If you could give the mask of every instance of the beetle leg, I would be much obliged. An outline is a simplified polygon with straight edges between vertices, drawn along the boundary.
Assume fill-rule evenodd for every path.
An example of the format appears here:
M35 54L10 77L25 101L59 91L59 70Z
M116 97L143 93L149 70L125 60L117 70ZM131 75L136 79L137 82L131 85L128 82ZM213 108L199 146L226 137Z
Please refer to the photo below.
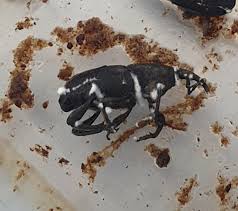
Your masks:
M90 97L87 102L78 108L76 109L68 116L67 120L67 124L73 127L75 127L75 123L80 120L87 111L89 108L91 103L94 99L94 97Z
M150 131L150 133L138 138L137 142L144 140L146 140L152 138L156 138L158 136L162 129L165 123L165 118L163 114L159 112L160 105L160 101L161 95L158 95L156 102L156 105L154 113L154 117L153 117L157 128L156 128L155 132L151 133Z
M104 107L102 110L105 120L107 124L107 136L106 136L109 141L110 139L109 137L111 133L115 133L120 128L116 128L123 122L124 122L129 115L133 107L135 106L136 102L134 98L132 97L127 98L123 97L124 98L106 98L102 99L104 106L109 106L115 104L118 106L120 105L120 107L126 107L128 110L124 113L120 115L113 119L113 121L110 121Z
M76 127L73 127L72 129L72 133L77 136L85 136L99 133L103 131L104 129L105 131L105 125L102 121L102 123L95 125L89 125L83 124Z

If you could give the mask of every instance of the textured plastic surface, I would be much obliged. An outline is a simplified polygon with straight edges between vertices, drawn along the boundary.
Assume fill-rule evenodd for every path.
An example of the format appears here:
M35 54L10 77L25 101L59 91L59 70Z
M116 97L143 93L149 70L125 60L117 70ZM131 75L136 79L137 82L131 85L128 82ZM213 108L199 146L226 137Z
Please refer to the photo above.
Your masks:
M32 67L32 77L30 81L30 86L35 95L35 106L29 110L20 110L14 107L13 113L14 117L9 123L0 123L0 210L48 210L52 208L56 211L60 207L64 210L104 211L111 210L174 210L178 209L189 210L231 210L237 200L238 192L236 186L227 192L229 201L223 207L215 189L219 183L217 177L221 175L230 180L238 174L237 160L238 144L237 137L232 134L238 122L237 78L238 78L237 40L226 40L222 38L208 43L207 47L203 49L198 41L198 33L191 26L180 20L173 9L164 17L164 5L158 0L147 1L115 0L95 2L94 0L48 0L47 4L40 1L33 0L29 11L24 0L0 0L0 94L3 99L9 80L9 72L13 69L12 56L12 50L16 48L19 42L29 35L33 35L38 38L51 39L50 32L57 26L75 26L79 20L86 20L92 17L98 17L117 31L121 31L130 34L145 34L148 38L152 38L168 49L176 49L181 61L189 64L195 68L195 72L205 77L210 81L217 84L216 96L205 101L205 106L196 112L186 117L189 126L187 132L180 132L165 127L158 138L145 142L137 143L131 138L128 142L124 143L104 167L98 169L98 173L92 190L87 184L87 177L81 173L81 165L92 152L100 150L108 144L104 133L88 137L77 137L72 135L70 129L65 122L67 115L62 113L57 102L58 98L57 89L65 83L57 79L58 72L65 59L75 67L75 73L106 64L130 64L130 59L119 46L89 58L71 54L67 52L60 57L56 55L57 47L48 48L36 53ZM155 166L152 158L143 149L149 143L154 143L160 147L168 147L172 158L167 168L160 169ZM184 183L186 178L191 178L197 175L198 186L192 188L190 201L184 206L179 205L175 194ZM223 56L219 70L215 71L210 70L206 73L202 74L203 65L209 65L208 59L204 56L213 48ZM182 101L185 91L182 87L170 91L162 100L163 106ZM212 134L209 126L216 121L224 126L223 135L229 137L231 143L226 147L222 147L220 142L221 136ZM26 16L31 16L36 19L36 25L29 29L19 31L15 31L15 23L22 19ZM36 144L52 146L47 160L29 149ZM15 181L20 167L16 164L17 160L26 161L31 167L19 181ZM130 118L131 122L138 120L140 109L136 108ZM57 162L62 156L71 163L62 167ZM42 107L42 103L49 99L49 105L46 111ZM238 15L235 11L228 16L231 20ZM144 27L151 28L146 34ZM40 133L41 128L45 128L44 132ZM120 132L127 126L123 126ZM17 189L13 192L15 185Z

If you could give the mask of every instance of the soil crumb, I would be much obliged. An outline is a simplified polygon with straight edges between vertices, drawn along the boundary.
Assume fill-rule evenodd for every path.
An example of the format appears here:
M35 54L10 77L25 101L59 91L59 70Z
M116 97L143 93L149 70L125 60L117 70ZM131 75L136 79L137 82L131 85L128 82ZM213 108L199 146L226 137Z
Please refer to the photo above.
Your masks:
M67 28L57 27L52 31L52 35L56 36L56 40L65 45L69 49L77 52L81 55L86 56L90 56L95 54L101 51L104 51L117 45L122 45L127 53L133 61L135 63L160 63L166 65L174 65L178 66L182 65L179 61L179 57L171 50L161 47L159 43L152 41L147 41L144 35L127 35L119 32L115 32L111 26L104 24L99 18L95 17L85 21L79 21L76 27L71 27ZM187 64L186 64L190 69L194 69Z
M237 127L233 130L235 131L232 131L232 134L237 137L238 137L238 126L235 126Z
M218 184L216 187L216 193L220 200L220 205L227 208L227 210L237 210L238 206L237 201L235 204L231 197L232 194L230 194L231 190L236 189L237 189L238 185L238 177L236 176L230 179L224 177L220 175L217 177L218 183ZM237 209L234 209L235 208Z
M6 123L8 120L12 119L12 113L11 115L12 111L11 107L12 103L7 99L4 99L0 101L0 109L1 121Z
M181 190L176 193L177 199L180 205L183 206L187 204L192 198L191 193L192 195L192 190L193 188L198 186L197 178L195 175L195 177L188 179L180 189Z
M74 67L73 67L65 61L64 62L62 68L60 69L57 77L61 80L68 81L71 77L73 73Z
M211 125L212 132L215 134L220 134L222 131L224 127L219 124L217 120L216 122Z
M43 109L47 109L49 104L49 100L48 100L44 102L43 103L42 105Z
M144 150L150 153L151 156L155 158L155 162L157 166L161 168L166 167L167 167L167 166L170 161L169 149L168 148L164 149L161 149L157 147L157 146L153 144L150 144L146 146Z
M231 34L233 35L238 33L238 20L234 20L234 21L231 27Z
M62 157L63 158L60 158L58 162L60 165L61 166L63 167L64 166L69 164L69 161L66 159Z
M35 23L33 18L31 17L24 17L26 18L22 21L20 21L16 23L16 27L15 30L19 30L28 29L34 25Z
M48 43L44 40L34 38L30 36L24 40L20 43L14 51L14 58L13 63L14 61L15 68L11 73L11 79L9 89L7 95L10 101L18 107L21 108L32 108L34 104L34 96L32 92L29 87L29 82L31 74L31 70L29 67L30 62L32 61L33 57L35 51L40 50L48 46Z
M30 148L31 151L34 151L41 156L45 158L48 158L49 154L49 151L53 150L52 149L52 148L48 146L42 147L41 145L35 144L34 148Z
M230 143L229 138L225 136L221 135L221 146L227 147Z

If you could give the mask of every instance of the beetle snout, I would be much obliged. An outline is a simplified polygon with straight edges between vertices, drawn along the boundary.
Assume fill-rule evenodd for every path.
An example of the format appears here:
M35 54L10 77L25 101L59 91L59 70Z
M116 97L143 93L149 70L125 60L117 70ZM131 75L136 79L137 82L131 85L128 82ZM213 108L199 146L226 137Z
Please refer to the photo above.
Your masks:
M68 112L74 109L75 106L73 102L70 97L69 97L65 95L61 95L59 99L59 103L61 108L64 112Z

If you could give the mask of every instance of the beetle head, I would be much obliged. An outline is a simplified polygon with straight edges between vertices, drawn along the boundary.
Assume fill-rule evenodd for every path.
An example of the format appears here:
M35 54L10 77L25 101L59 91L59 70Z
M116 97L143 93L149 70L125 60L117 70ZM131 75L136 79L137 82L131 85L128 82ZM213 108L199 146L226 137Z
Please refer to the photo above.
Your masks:
M58 90L58 94L60 95L59 99L58 103L59 102L61 108L64 112L68 112L72 110L77 108L83 104L85 100L83 96L84 96L83 94L76 90L72 90L68 88L62 87L61 86Z

